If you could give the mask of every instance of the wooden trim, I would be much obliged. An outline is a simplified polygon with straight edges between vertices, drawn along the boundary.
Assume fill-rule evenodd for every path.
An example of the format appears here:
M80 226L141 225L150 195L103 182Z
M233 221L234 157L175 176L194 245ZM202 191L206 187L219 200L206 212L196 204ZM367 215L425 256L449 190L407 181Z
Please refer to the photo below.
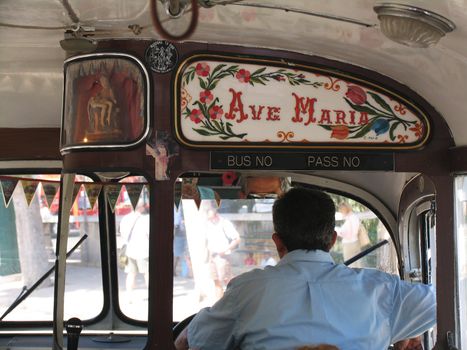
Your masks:
M451 173L467 172L467 146L460 146L462 147L457 147L449 149L448 153L449 155L450 167Z
M447 349L446 336L448 331L454 332L456 328L456 279L455 238L454 215L454 178L451 176L433 176L431 177L436 189L436 239L437 261L443 263L437 265L436 274L436 283L439 288L436 288L437 300L437 342L434 349Z
M61 160L61 156L59 151L60 135L60 128L0 128L0 160Z
M150 257L149 272L150 278L149 282L148 329L148 345L147 349L173 349L172 323L173 317L173 227L174 179L167 181L151 181L152 186L150 192L151 207L150 236L150 252L152 252ZM161 198L165 199L164 205L156 205L161 202Z

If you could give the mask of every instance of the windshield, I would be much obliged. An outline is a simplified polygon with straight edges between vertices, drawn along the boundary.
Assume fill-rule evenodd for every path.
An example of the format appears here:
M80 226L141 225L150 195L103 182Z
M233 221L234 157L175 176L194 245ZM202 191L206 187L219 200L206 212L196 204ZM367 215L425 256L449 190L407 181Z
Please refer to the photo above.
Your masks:
M0 175L3 199L0 204L0 216L2 224L0 230L0 318L3 314L3 321L52 321L53 315L54 275L51 270L54 266L57 233L60 174L38 174L36 175ZM65 297L65 318L76 317L86 320L97 316L103 308L102 277L101 266L97 195L88 196L92 187L91 179L84 176L76 176L75 198L70 214L68 251L74 249L67 259ZM8 310L15 300L26 293L30 295L12 310ZM87 303L76 303L76 300L87 300ZM78 243L86 234L87 238L78 245Z
M211 188L218 194L218 198L202 200L198 203L192 199L182 199L174 208L175 221L174 226L174 269L173 314L174 321L179 321L197 312L203 307L212 305L221 297L229 280L233 277L250 270L277 264L279 259L271 237L274 231L272 220L272 206L275 198L252 196L241 198L241 188L235 186L228 188ZM331 254L336 263L343 263L360 252L378 243L387 240L388 242L350 265L354 267L376 268L394 274L398 273L397 255L391 237L383 224L371 210L359 202L344 196L329 193L336 204L336 230L339 236ZM229 245L233 247L225 257L219 258L216 252L224 250ZM349 208L350 212L338 211L344 204Z

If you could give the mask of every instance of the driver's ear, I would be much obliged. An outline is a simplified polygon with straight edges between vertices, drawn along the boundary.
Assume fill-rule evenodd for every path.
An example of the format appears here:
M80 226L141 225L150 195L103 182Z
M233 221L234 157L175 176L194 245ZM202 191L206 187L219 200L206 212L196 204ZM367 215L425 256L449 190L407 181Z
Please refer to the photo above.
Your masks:
M287 248L280 237L277 233L273 233L272 238L273 242L274 241L279 257L281 258L287 254L288 253L288 249Z
M330 251L336 242L337 238L337 232L335 231L334 230L330 245L329 246L328 251Z

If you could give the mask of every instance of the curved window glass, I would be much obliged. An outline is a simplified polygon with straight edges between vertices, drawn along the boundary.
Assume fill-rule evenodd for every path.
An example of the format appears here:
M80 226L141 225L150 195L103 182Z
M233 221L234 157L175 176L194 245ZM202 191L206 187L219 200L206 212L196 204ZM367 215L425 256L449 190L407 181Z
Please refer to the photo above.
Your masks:
M0 204L0 215L2 224L0 230L0 317L5 321L51 321L53 317L54 274L52 270L54 263L57 238L57 228L59 209L59 193L60 175L16 175L0 176L3 199ZM67 257L64 318L77 317L84 320L96 317L103 309L103 297L97 196L90 202L86 190L93 185L86 176L76 176L75 199L70 212L68 245L69 256ZM27 296L17 306L15 300L21 300L23 296ZM86 300L86 303L77 303L76 300ZM86 233L87 239L82 240Z
M213 305L222 295L227 283L233 277L250 270L277 264L279 258L271 237L273 233L272 210L275 194L257 196L251 195L242 199L241 188L234 186L228 188L215 186L198 186L198 190L204 198L211 195L213 199L203 199L198 203L193 199L181 199L174 208L175 217L174 228L174 265L173 320L179 321L198 311L203 307ZM372 211L357 201L330 193L338 209L343 202L350 207L352 220L356 225L351 237L344 234L350 214L346 218L341 211L336 211L336 229L341 235L331 252L336 263L342 263L369 247L387 239L387 243L350 265L352 267L378 268L387 272L398 274L398 267L396 251L389 235L383 224ZM235 241L239 242L228 253L226 266L222 265L222 258L218 264L207 263L217 259L216 252ZM216 234L212 220L223 222L223 229ZM361 244L358 238L358 232L362 232ZM348 249L346 241L351 241L351 249Z
M148 132L148 120L147 116L148 106L148 76L142 63L132 56L121 54L97 54L74 57L66 61L65 68L65 85L64 90L62 140L61 151L66 151L77 148L122 147L132 146L144 139Z
M457 250L457 276L458 280L457 284L458 288L457 293L457 300L459 301L458 310L458 323L457 327L458 331L459 344L462 349L467 348L467 176L461 176L456 178L455 187L456 185L456 216Z
M119 297L120 309L127 316L134 319L146 321L148 316L148 293L149 271L149 195L146 178L139 176L130 176L122 180L119 184L115 185L113 210L115 214L117 254Z

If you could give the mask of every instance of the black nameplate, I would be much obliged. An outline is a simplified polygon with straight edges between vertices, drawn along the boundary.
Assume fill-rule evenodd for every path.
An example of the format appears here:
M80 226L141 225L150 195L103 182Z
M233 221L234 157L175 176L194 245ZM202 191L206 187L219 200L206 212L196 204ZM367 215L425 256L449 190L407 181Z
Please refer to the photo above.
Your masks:
M389 171L394 170L394 159L392 153L374 153L370 154L362 153L346 153L332 152L326 153L316 152L294 153L296 152L284 153L269 153L247 152L243 153L231 152L210 152L210 169L215 170L244 169L277 170L378 170Z

